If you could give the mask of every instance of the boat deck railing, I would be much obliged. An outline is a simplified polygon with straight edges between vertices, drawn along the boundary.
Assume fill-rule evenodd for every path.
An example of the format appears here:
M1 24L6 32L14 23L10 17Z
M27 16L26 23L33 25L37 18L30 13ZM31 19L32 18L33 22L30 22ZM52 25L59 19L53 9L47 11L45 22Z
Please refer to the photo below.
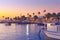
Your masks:
M54 23L52 24L51 22L51 24L48 28L46 24L45 28L46 26L45 31L46 31L58 33L60 33L60 24L56 24ZM49 30L49 28L50 28L50 29Z

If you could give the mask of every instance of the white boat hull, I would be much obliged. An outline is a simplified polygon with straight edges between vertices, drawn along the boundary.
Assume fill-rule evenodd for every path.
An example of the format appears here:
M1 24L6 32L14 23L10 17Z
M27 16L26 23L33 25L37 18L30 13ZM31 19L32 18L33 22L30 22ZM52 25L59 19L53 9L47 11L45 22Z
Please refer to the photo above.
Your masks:
M60 25L55 25L55 23L47 23L47 28L44 32L47 36L48 37L58 39L60 39Z
M60 39L60 33L55 32L51 32L45 31L45 33L48 37L53 38Z

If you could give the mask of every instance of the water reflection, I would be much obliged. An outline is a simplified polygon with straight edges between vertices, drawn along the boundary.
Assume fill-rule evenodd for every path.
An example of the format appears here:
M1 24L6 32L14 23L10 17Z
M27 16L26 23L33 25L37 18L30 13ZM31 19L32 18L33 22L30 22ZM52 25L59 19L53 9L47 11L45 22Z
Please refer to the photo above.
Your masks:
M11 26L7 26L4 24L0 24L0 40L30 40L28 39L33 40L33 39L36 40L39 38L34 34L37 34L39 29L39 27L35 24L27 24L23 25L11 24ZM27 36L27 34L28 34L28 35Z

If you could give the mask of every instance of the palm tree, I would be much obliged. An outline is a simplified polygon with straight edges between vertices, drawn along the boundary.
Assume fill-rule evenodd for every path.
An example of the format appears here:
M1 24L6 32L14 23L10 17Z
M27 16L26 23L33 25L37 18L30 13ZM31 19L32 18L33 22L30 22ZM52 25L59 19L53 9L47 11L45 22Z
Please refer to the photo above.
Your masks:
M39 18L40 16L40 12L38 12Z
M29 17L29 13L27 13L28 18Z
M3 18L5 17L3 16L2 16Z
M40 14L40 12L37 13Z
M52 17L56 17L56 13L52 13Z
M26 14L29 15L29 13Z
M58 12L57 16L60 17L60 12Z
M29 15L30 18L33 16Z
M36 13L32 13L34 17L35 14Z
M12 19L16 21L17 19L17 17L15 17Z
M48 18L46 19L48 19L52 17L52 14L50 13L48 13L44 15Z
M35 13L31 13L33 14L33 21L34 19Z
M57 13L57 18L60 18L60 12Z
M1 17L4 19L4 16Z
M23 16L21 16L22 21L23 20L26 20L26 18L24 14Z
M37 20L38 18L38 16L36 14L34 17L34 20Z

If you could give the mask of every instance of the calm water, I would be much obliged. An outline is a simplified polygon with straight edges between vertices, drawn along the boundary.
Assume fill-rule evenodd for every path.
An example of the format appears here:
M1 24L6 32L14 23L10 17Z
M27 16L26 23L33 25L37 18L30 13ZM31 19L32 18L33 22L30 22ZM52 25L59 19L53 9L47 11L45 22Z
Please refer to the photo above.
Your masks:
M36 24L27 24L23 25L13 24L10 26L4 24L0 24L0 40L48 40L44 38L47 37L45 35L42 30L42 32L40 32L40 26L39 26ZM49 38L49 40L57 40L55 39ZM40 35L40 36L39 37L39 35Z

